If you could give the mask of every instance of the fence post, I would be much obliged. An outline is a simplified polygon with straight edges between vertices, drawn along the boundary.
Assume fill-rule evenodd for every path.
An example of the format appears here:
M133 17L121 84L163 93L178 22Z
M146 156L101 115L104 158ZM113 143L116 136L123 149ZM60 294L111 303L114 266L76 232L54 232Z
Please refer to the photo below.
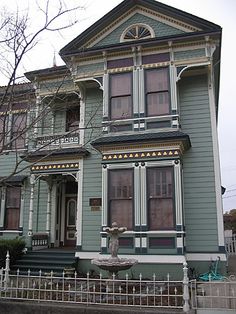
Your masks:
M5 270L4 285L4 290L8 289L7 288L7 287L9 280L10 263L10 258L9 251L7 251L6 258Z
M185 261L183 264L183 275L184 273L183 280L183 299L184 303L183 306L183 310L185 313L189 312L190 308L189 303L190 296L189 298L189 284L188 271L187 264Z

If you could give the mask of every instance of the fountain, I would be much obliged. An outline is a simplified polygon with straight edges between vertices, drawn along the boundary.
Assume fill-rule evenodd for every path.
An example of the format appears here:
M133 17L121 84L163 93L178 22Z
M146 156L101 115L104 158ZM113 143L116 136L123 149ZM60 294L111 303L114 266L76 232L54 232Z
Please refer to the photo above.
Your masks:
M136 259L120 258L117 255L119 247L119 241L118 239L120 234L126 231L128 229L125 227L118 227L117 223L113 221L111 229L110 227L104 228L104 231L109 235L110 239L109 244L109 248L111 255L109 258L102 258L94 259L90 262L100 268L100 269L108 271L110 278L114 273L117 278L118 271L127 270L139 262Z

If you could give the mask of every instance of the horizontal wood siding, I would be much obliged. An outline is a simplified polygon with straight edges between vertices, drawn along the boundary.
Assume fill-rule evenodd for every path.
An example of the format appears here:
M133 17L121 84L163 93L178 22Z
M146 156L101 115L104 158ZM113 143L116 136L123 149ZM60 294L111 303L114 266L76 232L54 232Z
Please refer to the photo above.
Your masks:
M102 198L102 177L101 154L93 149L90 144L91 140L101 136L102 108L102 92L97 89L88 89L86 97L85 114L85 123L86 127L85 134L85 146L90 152L90 156L84 159L83 186L83 204L82 245L82 249L85 251L100 251L100 238L101 216L101 211L91 211L91 207L89 205L89 198Z
M207 76L198 76L194 77L182 78L179 84L180 106L180 111L182 131L186 133L190 136L192 147L184 154L183 161L184 206L184 211L186 231L186 250L190 252L205 252L218 251L216 200L215 189L215 184L213 162L213 156L212 139L207 81Z

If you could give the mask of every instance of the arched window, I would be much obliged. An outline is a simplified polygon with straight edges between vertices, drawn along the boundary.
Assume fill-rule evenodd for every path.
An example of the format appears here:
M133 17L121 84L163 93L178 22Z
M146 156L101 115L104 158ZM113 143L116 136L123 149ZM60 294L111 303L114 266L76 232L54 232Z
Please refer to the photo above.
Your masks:
M154 30L147 25L141 24L134 24L136 25L129 26L122 34L121 38L121 42L126 41L137 40L142 39L146 39L154 37Z

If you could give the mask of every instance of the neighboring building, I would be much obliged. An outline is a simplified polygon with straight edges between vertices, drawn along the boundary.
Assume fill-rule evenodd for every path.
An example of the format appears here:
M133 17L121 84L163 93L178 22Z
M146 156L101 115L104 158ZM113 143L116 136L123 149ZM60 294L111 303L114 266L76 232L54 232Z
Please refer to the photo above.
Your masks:
M36 100L32 117L38 117L31 136L23 150L21 156L29 168L11 178L10 189L4 182L2 191L0 228L2 237L24 235L29 247L37 237L47 233L50 247L76 247L76 255L79 259L81 270L91 269L90 260L101 253L108 254L108 240L103 228L115 221L120 225L127 226L128 230L120 239L120 253L137 258L140 263L132 269L135 276L141 271L148 275L170 271L175 274L185 260L199 272L208 270L209 262L219 257L225 262L224 238L218 144L216 127L218 106L221 36L221 27L200 18L152 0L129 0L124 1L62 49L60 54L66 65L26 73L26 77L34 84ZM8 176L15 161L15 153L13 149L0 156L1 176ZM8 220L16 211L20 218L9 227Z

